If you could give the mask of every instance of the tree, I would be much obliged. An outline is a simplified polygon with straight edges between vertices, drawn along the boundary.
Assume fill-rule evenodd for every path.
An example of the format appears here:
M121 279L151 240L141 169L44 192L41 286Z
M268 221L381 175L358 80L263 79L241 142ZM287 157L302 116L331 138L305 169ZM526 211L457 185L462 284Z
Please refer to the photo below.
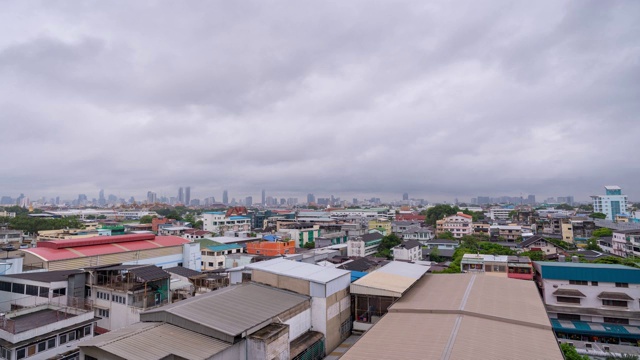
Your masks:
M441 204L430 208L425 213L426 216L425 223L431 226L436 226L436 221L448 216L456 214L459 210L456 206L455 208L445 204Z
M434 248L432 248L430 253L429 255L430 261L436 262L440 262L443 260L439 253L439 249L436 247Z
M152 219L156 217L155 216L147 215L143 216L139 219L140 224L148 224L152 223Z
M585 356L578 354L577 350L573 346L566 343L561 343L560 347L563 353L566 360L589 360L589 357L585 355Z
M592 232L593 237L598 237L596 238L603 237L612 236L613 234L613 233L612 229L606 228L599 228L601 229L597 229Z
M577 208L580 210L588 212L593 212L594 209L592 204L583 204L585 205L581 205Z
M189 213L184 216L184 221L193 224L197 221L196 220L193 214Z
M315 243L314 241L310 241L306 243L305 243L303 247L307 249L314 249L315 247Z
M375 256L384 257L391 259L392 255L391 249L396 246L402 243L402 239L397 236L397 235L392 233L383 237L380 244L378 248L378 252Z
M447 231L442 233L441 232L438 236L437 234L437 238L441 239L454 240L455 240L455 238L453 234L449 231Z
M203 229L203 221L201 220L197 220L194 224L193 222L193 227L197 229Z
M544 253L541 251L527 251L519 254L519 256L524 256L528 257L533 261L543 261L545 257Z
M574 210L574 207L570 205L565 203L566 204L562 204L555 206L556 209L563 210Z
M90 220L95 220L96 218L96 216L94 215L89 215L85 216L85 219Z
M100 215L96 218L101 220L103 219L105 219L108 218L104 215Z
M597 238L591 237L593 238L588 239L587 242L586 250L591 250L596 251L603 252L603 249L599 246L597 242Z
M590 218L597 219L606 219L606 214L598 212L594 212L589 215Z

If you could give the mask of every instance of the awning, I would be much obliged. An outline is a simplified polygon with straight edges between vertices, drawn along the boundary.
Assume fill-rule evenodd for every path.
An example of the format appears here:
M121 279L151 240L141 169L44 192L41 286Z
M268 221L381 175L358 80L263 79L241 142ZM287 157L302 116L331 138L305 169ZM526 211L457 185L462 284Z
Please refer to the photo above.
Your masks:
M191 282L182 280L177 280L179 281L172 281L170 284L170 290L176 290L181 289L188 288L192 286Z
M578 290L574 289L559 289L554 292L553 293L554 296L575 297L586 297L583 293Z
M528 268L532 268L531 264L527 263L508 263L508 267Z
M601 292L598 296L599 299L614 300L630 301L634 299L628 295L628 294L620 292Z

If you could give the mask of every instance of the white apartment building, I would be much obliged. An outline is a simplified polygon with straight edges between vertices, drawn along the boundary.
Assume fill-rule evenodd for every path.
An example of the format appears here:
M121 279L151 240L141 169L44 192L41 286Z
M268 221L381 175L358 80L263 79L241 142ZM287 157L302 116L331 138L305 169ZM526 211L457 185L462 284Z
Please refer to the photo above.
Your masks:
M452 233L455 238L460 238L466 235L470 235L473 233L472 222L472 216L465 214L459 211L457 214L445 217L445 218L436 222L436 230L437 234L448 232Z
M244 216L231 216L227 217L225 212L207 212L202 214L203 224L203 230L218 234L223 234L228 231L251 231L251 221L250 217Z
M605 195L597 195L591 196L593 202L594 212L597 212L605 214L607 220L615 220L616 216L620 214L627 214L627 196L622 194L622 189L618 186L605 186Z
M491 208L489 211L489 217L494 220L505 220L509 218L509 215L512 210L513 212L513 209L505 208Z
M393 248L393 256L394 260L412 261L410 262L418 261L422 259L422 247L419 241L412 240L408 240L401 243Z
M351 240L348 240L347 252L347 256L363 257L375 254L378 250L378 248L382 240L383 236L380 232L373 232Z
M640 257L640 230L617 230L613 232L612 241L612 253L618 256L625 257L635 256L636 257Z

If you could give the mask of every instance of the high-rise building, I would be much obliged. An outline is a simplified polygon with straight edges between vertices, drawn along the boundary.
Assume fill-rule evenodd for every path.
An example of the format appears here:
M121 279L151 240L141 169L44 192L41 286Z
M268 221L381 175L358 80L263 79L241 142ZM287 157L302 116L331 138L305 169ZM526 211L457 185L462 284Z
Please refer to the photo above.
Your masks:
M184 204L184 192L182 187L179 187L178 194L178 202Z
M477 199L477 203L478 205L482 205L489 204L491 201L490 197L484 196L478 196Z
M308 204L315 203L315 198L314 194L310 193L307 196L307 202Z
M252 196L247 196L245 199L245 206L252 206L253 202Z
M403 192L402 198L403 196L403 201L405 201L409 200L409 194L405 192L404 194Z
M103 206L106 204L106 199L104 195L104 189L101 189L99 193L98 204L98 205Z
M185 204L190 205L191 203L190 186L187 186L185 189Z
M261 196L262 196L261 201L261 205L265 206L266 204L266 193L264 189L262 189Z
M225 205L229 203L228 195L228 191L226 190L224 190L223 193L223 204L225 204Z
M147 197L147 202L148 204L152 204L157 202L157 195L155 192L149 191L148 190Z
M596 195L592 196L594 212L597 212L605 214L607 220L615 220L617 215L622 214L626 214L627 208L627 196L622 194L621 188L618 186L605 186L606 195Z
M529 196L528 194L527 200L527 204L532 205L534 205L536 202L535 195L530 194Z

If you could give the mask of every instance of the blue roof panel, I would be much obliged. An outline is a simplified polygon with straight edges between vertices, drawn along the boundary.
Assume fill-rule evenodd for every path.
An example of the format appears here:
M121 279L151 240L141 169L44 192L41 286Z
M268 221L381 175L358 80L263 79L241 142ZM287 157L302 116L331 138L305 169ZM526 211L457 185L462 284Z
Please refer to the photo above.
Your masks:
M534 261L534 267L540 270L543 279L568 280L596 281L603 282L620 282L625 283L640 284L640 269L634 268L628 266L615 264L576 263L568 262L548 262Z

